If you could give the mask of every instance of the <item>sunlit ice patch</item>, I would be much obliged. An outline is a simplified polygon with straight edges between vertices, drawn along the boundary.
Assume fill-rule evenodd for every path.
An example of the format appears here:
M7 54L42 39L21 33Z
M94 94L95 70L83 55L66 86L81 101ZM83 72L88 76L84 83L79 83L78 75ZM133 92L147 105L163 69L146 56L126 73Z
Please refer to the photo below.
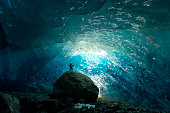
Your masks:
M104 60L106 60L108 55L108 54L105 48L103 48L103 46L96 42L95 43L93 42L79 41L81 42L78 42L71 46L74 47L69 51L67 55L73 57L77 59L74 59L78 62L81 62L81 66L87 67L88 71L88 72L92 70L90 69L94 69L97 68L99 64L103 64Z
M71 50L71 54L72 56L81 55L89 55L93 56L97 55L102 56L107 56L108 54L103 47L103 46L96 42L89 42L91 41L87 42L85 41L81 41L79 42L78 42L74 44L74 48Z
M66 51L70 46L70 49L68 53L67 54L74 65L74 71L76 71L78 72L86 75L89 76L99 89L99 95L106 94L109 92L109 88L115 83L118 81L115 78L116 75L120 75L121 77L121 73L133 72L133 64L132 60L134 59L130 59L124 52L124 54L119 51L115 51L114 48L114 47L108 49L108 47L101 44L99 43L101 42L95 42L79 41L81 42L71 43L71 42L67 45L65 47Z
M108 93L110 89L108 88L112 87L112 85L117 83L118 82L116 78L115 80L116 77L125 76L125 78L127 78L131 77L132 80L135 79L133 75L135 65L131 62L132 60L128 57L125 55L118 52L114 52L112 55L112 57L107 55L108 56L103 55L93 54L87 53L89 54L82 53L78 55L74 56L73 56L75 65L76 64L79 62L79 63L75 70L76 71L86 75L90 77L95 84L99 89L99 96L103 95L104 94L108 94Z
M106 86L107 82L105 81L107 77L107 80L109 76L108 76L105 74L103 74L103 70L105 70L102 68L106 68L107 58L105 55L102 55L98 53L82 53L80 54L75 56L77 60L80 60L80 65L77 69L77 71L86 75L90 77L94 83L99 89L99 96L103 94L102 92L103 90L107 91L107 84Z
M81 54L74 56L75 61L74 59L75 64L77 63L75 62L80 62L79 66L77 67L75 71L77 71L90 77L94 83L99 89L99 96L104 94L102 93L104 92L108 92L108 86L110 81L112 82L116 82L113 77L106 72L104 72L108 70L106 69L112 69L115 64L116 66L116 61L115 61L104 55L96 54L92 53L94 54L87 53L89 54L82 53Z

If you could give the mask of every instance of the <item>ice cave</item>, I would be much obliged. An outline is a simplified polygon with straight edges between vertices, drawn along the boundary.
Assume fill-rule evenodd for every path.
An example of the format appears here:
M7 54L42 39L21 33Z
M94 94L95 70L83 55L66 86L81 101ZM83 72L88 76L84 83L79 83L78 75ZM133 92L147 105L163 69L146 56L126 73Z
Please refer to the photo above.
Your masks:
M0 91L14 91L37 92L51 92L54 82L65 72L69 70L69 64L73 63L73 71L82 73L89 76L98 87L101 95L105 95L110 97L122 99L123 101L148 108L156 109L167 112L170 111L170 27L170 0L0 0Z

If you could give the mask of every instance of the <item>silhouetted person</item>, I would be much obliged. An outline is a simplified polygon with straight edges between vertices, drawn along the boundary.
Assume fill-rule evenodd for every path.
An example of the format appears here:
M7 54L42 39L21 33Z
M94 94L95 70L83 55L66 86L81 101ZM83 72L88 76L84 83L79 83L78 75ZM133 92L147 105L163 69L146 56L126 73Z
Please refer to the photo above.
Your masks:
M68 71L73 71L73 66L71 62L70 64L69 67L70 65L70 70Z

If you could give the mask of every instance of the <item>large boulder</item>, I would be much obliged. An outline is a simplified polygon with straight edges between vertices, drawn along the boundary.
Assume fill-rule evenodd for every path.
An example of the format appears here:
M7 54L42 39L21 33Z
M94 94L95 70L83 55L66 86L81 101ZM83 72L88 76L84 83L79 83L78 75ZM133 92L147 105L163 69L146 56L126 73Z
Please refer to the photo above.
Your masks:
M97 100L99 91L98 87L96 86L90 78L90 77L87 76L76 72L70 71L66 72L55 82L55 83L53 87L53 94L57 96L58 95L65 97L70 97L76 101L83 100L85 100L85 102L95 102Z

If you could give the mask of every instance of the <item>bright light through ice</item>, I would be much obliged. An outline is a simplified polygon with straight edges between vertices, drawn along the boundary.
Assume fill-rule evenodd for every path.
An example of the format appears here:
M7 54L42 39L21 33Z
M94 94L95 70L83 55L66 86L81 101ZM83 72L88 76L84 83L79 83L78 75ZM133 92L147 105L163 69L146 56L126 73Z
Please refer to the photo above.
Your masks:
M82 41L79 42L74 45L76 45L78 46L75 46L73 50L72 51L72 55L74 56L83 54L90 55L100 55L104 56L108 55L106 51L104 51L103 47L99 44L98 43L94 43Z
M95 50L89 50L87 51L83 51L78 54L82 54L93 55L99 55L106 56L107 54L108 53L103 50L93 51Z
M101 73L99 74L98 74L91 76L90 77L99 89L99 95L100 97L103 93L102 91L106 92L105 93L108 92L107 86L109 85L109 82L115 83L116 81L112 76L106 73Z

